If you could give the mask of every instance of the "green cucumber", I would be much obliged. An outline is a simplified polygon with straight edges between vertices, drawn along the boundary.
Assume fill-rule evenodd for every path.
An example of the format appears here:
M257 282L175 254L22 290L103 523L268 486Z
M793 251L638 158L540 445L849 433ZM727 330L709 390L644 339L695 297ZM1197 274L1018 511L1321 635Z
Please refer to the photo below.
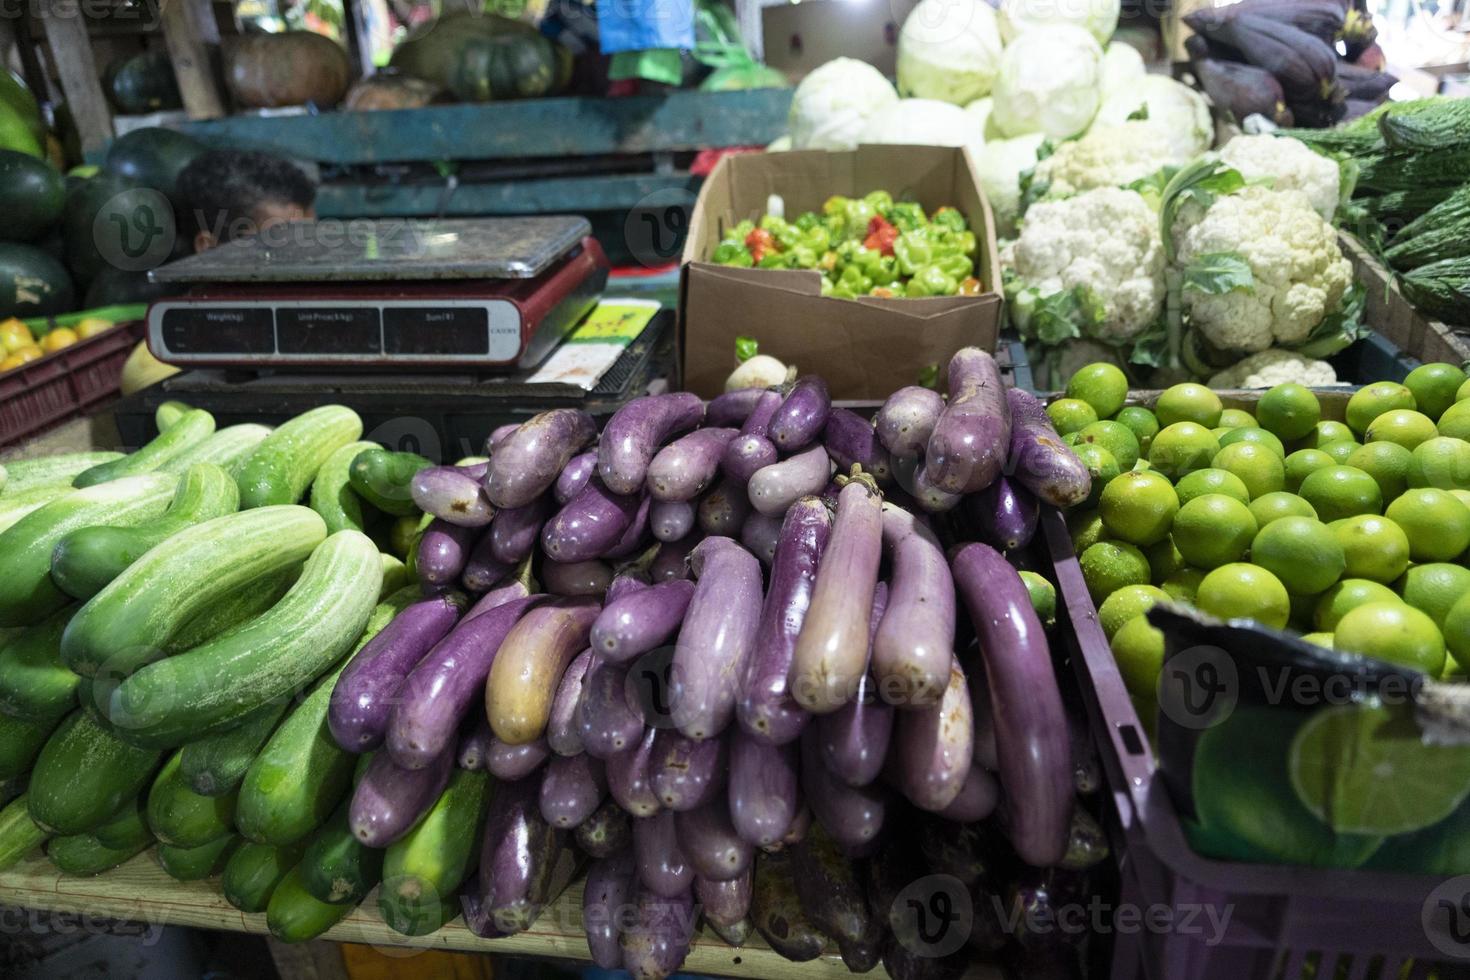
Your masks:
M236 630L179 655L153 662L125 679L109 697L107 717L137 743L172 747L231 727L262 706L282 700L302 688L342 658L362 632L376 604L383 569L375 545L361 532L343 531L331 536L315 550L295 585L275 607ZM92 601L103 600L131 574L132 570Z
M295 564L258 580L248 589L243 589L223 598L197 615L182 627L166 647L166 652L170 655L186 651L241 627L257 616L269 610L286 594L300 576L303 564Z
M24 775L31 770L44 745L57 727L56 723L34 723L0 713L0 780L6 780Z
M363 499L385 513L395 516L410 516L419 510L411 499L410 482L417 472L434 464L416 453L394 452L374 446L357 454L351 462L348 475L352 489Z
M383 582L380 591L380 596L385 598L397 592L410 584L411 580L407 567L404 562L392 555L381 552L380 557L382 562L383 576Z
M258 913L266 910L272 893L280 883L300 861L303 850L301 843L280 847L244 841L236 849L226 864L221 877L221 890L226 901L242 912Z
M238 478L242 508L251 508L275 504L292 504L300 500L327 459L339 448L360 438L362 431L362 421L355 411L340 405L325 405L299 415L278 427L256 447L241 469Z
M207 439L215 431L215 420L211 414L202 410L192 410L147 444L123 458L99 464L77 475L72 482L76 488L85 488L121 478L154 471L168 461Z
M271 736L290 705L286 703L272 703L262 707L235 727L187 744L181 751L181 768L184 779L193 791L203 796L214 797L230 793L236 789L261 748Z
M300 864L285 876L272 893L266 912L269 931L279 940L286 943L304 942L316 938L329 930L354 909L353 904L333 904L322 902L311 895L304 887Z
M207 439L159 467L159 471L183 473L191 465L202 462L214 463L235 478L246 459L272 431L271 427L252 423L244 423L220 429Z
M198 847L232 832L236 793L210 797L195 793L184 780L180 767L181 751L173 754L155 778L147 798L147 821L154 834L161 842L183 848Z
M34 823L28 812L26 795L22 794L0 809L0 872L11 868L51 835Z
M23 630L0 649L0 713L39 724L48 723L53 725L77 706L77 675L61 663L59 651L61 635L77 607L67 607L42 622Z
M188 413L194 409L182 401L174 400L168 400L159 404L155 411L155 425L160 432L166 431L178 422Z
M355 836L349 826L350 795L341 802L331 817L309 837L300 865L302 885L317 900L334 904L358 904L383 876L384 850L369 847Z
M60 609L71 600L50 578L51 555L58 541L73 529L102 524L129 526L154 519L166 511L178 478L167 474L144 474L69 493L31 512L0 535L0 618L0 627L32 625Z
M122 849L139 842L152 842L155 838L146 818L146 799L141 795L124 804L119 811L88 833L102 845L111 848Z
M490 793L490 776L484 771L456 770L440 798L409 833L386 848L378 906L383 918L390 928L407 935L423 935L443 925L443 908L476 865Z
M47 856L55 867L63 873L72 876L94 876L117 867L126 862L149 847L152 843L151 838L128 846L115 848L104 845L92 834L77 834L54 837L47 846Z
M0 495L3 495L5 486L8 481L8 472L4 465L0 463Z
M310 505L325 521L330 533L345 529L365 531L362 500L348 483L348 470L356 455L368 449L375 448L376 444L369 442L352 442L335 450L322 465L311 485Z
M70 487L74 479L81 473L95 466L123 458L123 453L111 451L95 451L6 461L7 479L3 493L0 498L8 498L25 491L48 486L59 486Z
M55 500L76 492L68 483L32 487L0 498L0 532L6 530L28 514Z
M212 604L241 589L252 588L260 578L305 560L326 537L323 520L307 507L283 506L230 514L182 529L140 557L83 606L66 630L61 646L62 661L81 675L93 676L103 669L118 680L160 657L180 628Z
M416 515L400 517L395 519L388 533L388 542L392 553L409 561L418 536L420 532L419 523L420 517Z
M54 581L68 594L83 600L91 599L152 548L185 529L235 512L238 508L238 490L231 476L215 464L201 463L191 467L181 475L168 511L155 520L129 527L95 526L72 531L58 542L52 558L51 574Z
M84 711L78 711L67 717L46 742L34 764L28 790L29 807L32 818L43 827L61 835L89 832L118 812L124 803L140 793L160 763L161 752L129 745L91 719Z
M230 834L196 847L180 847L161 843L157 850L158 860L165 872L177 881L192 881L204 879L220 873L241 841L237 835Z

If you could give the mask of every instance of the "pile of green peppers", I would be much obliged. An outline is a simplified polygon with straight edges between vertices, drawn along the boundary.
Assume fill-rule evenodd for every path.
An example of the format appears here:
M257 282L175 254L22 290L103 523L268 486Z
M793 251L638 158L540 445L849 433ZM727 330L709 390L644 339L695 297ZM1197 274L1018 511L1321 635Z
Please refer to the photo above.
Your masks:
M887 191L874 191L860 198L830 197L819 212L805 212L792 222L768 213L757 222L746 220L734 226L716 248L712 260L721 265L775 269L814 269L822 273L822 294L843 298L868 297L917 297L979 294L983 288L975 273L976 238L959 211L943 206L928 217L916 202L895 202Z

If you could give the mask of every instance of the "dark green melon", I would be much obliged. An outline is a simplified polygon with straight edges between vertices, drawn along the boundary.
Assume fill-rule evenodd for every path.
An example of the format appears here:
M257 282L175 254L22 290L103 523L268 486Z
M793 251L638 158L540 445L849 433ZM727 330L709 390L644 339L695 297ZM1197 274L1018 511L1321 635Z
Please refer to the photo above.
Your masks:
M64 177L47 162L28 154L11 150L0 150L0 216L0 239L12 241L31 241L41 236L61 219L65 197Z
M118 59L111 64L104 76L104 86L110 99L118 112L126 114L141 114L182 108L182 99L167 49L160 49Z
M107 172L131 179L144 186L156 189L178 204L177 184L179 173L207 149L200 142L185 134L161 127L146 127L133 130L115 139L108 149L105 166Z
M16 243L0 243L0 320L12 317L26 318L64 313L74 309L74 286L66 269L54 258L38 247Z

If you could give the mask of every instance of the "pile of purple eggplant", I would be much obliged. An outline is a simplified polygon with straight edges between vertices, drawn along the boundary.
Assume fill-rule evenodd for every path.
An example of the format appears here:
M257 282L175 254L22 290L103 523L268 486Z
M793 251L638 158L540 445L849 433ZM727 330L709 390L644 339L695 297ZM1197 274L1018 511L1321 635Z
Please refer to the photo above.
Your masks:
M1078 975L1078 936L1027 928L1089 891L1108 848L1092 811L1100 781L1080 713L1064 698L1046 629L1013 562L1027 564L1042 505L1068 506L1088 496L1089 472L1060 440L1034 396L1006 388L991 356L969 347L948 364L948 399L918 386L897 391L871 418L831 403L823 380L806 376L780 390L740 390L707 402L683 392L635 398L601 428L583 411L557 408L489 435L486 464L420 470L412 482L414 501L433 517L414 554L425 595L363 649L338 678L329 721L336 741L396 773L399 800L354 801L353 826L365 842L399 837L439 798L454 767L488 771L496 781L479 824L479 870L462 876L462 909L473 931L488 938L526 930L587 862L582 921L596 963L661 978L681 967L700 921L733 946L755 933L793 962L835 952L856 973L883 963L894 978L956 976L976 956L1008 962L1031 978ZM970 909L935 924L914 921L917 908Z

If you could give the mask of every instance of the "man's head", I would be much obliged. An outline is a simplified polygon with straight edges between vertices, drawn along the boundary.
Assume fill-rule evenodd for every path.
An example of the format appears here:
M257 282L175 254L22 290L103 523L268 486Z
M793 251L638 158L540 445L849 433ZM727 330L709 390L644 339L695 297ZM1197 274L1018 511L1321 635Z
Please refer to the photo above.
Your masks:
M183 226L193 230L195 252L201 252L237 237L257 234L263 229L282 222L314 218L315 185L302 170L284 159L260 152L236 150L210 150L199 156L181 172L178 183L180 194L185 203Z

